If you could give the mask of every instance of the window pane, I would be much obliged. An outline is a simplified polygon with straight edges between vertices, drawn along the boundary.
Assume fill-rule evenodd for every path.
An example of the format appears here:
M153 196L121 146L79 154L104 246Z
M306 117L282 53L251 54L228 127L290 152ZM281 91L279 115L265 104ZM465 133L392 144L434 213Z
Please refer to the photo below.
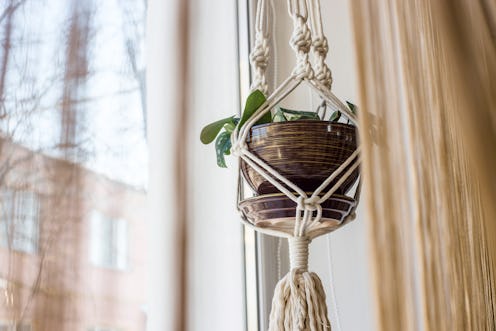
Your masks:
M115 263L117 268L121 269L125 269L127 266L127 255L128 239L128 235L127 224L125 220L115 220L114 225L116 230L114 234L115 236L115 253L116 259Z
M146 0L0 0L0 276L8 285L0 294L8 304L0 304L0 316L21 316L37 330L80 331L101 325L117 330L145 331L146 317L141 307L146 305L144 288L139 285L145 283L144 264L145 243L129 240L129 229L143 231L143 222L135 216L144 214L148 175L147 160L144 43ZM128 267L133 260L133 271Z
M91 262L96 266L111 268L124 269L126 268L127 260L127 247L128 243L127 234L127 225L126 221L119 219L113 219L109 218L97 211L93 211L91 214L91 233L90 242L91 240L90 250Z
M0 245L20 252L31 253L36 253L38 248L39 223L38 225L39 203L36 193L28 191L16 191L12 189L3 188L1 190L2 208L0 220Z

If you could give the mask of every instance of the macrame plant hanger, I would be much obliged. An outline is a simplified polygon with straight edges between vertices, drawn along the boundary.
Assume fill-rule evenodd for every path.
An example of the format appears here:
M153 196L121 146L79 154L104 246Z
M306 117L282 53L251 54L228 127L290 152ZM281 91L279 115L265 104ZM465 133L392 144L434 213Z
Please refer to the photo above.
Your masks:
M296 64L291 74L273 92L244 125L233 132L231 153L237 156L267 180L295 204L295 216L289 219L272 223L259 223L243 206L246 202L243 196L242 179L238 188L238 207L244 224L262 233L288 239L290 256L290 272L278 282L275 290L269 324L269 331L297 330L330 330L331 326L328 317L323 286L318 276L308 270L309 245L312 239L332 231L354 219L360 191L360 183L355 191L353 197L342 197L348 208L337 218L323 217L322 204L329 199L337 199L335 192L359 167L359 147L314 191L310 195L282 175L248 148L247 141L251 129L259 119L293 91L302 83L306 84L320 96L329 108L341 111L355 126L358 118L331 92L332 74L325 61L328 50L327 40L323 33L319 0L288 0L288 8L294 27L290 43L296 55ZM259 89L267 96L268 86L265 75L269 56L268 9L266 0L258 0L257 7L255 44L250 59L254 76L252 90ZM310 61L310 51L312 51L315 64L315 70ZM324 192L332 182L332 187Z

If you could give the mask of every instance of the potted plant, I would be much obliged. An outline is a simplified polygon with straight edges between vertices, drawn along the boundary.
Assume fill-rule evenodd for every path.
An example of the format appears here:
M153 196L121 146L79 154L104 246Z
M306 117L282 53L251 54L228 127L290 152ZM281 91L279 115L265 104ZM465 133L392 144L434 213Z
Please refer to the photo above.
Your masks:
M351 124L342 122L341 113L337 110L326 119L325 108L324 113L292 110L276 107L272 113L268 112L252 127L247 138L247 145L249 150L285 177L302 189L308 192L314 191L332 173L351 156L357 147L356 127ZM233 116L211 123L203 128L200 138L205 145L215 141L217 164L221 167L226 167L225 156L230 155L231 141L230 137L236 127L241 127L267 99L262 92L256 90L248 96L241 118ZM280 191L242 160L241 167L243 175L250 187L259 195L275 193ZM351 188L358 177L359 173L356 169L352 174L337 190L336 194L344 194ZM351 103L347 102L351 112L356 113L356 107ZM327 188L331 187L340 179L339 175Z

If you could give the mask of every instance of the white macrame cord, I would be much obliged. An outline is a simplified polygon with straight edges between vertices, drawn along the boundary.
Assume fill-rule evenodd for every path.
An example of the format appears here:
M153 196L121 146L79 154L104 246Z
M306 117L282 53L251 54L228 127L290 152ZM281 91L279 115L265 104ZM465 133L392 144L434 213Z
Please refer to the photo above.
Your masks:
M258 227L250 222L242 215L242 221L248 226L262 233L289 239L291 271L279 281L275 289L268 331L301 330L322 331L332 329L328 317L323 286L318 276L314 273L308 271L308 248L312 239L324 233L319 228L319 223L322 217L322 203L331 197L359 166L360 147L356 149L348 159L340 166L310 195L286 178L248 149L246 140L253 125L303 82L320 95L328 107L341 111L355 125L358 118L331 92L332 74L325 61L328 50L327 40L323 32L320 10L320 0L288 0L288 10L293 22L294 29L289 41L296 55L296 64L290 76L279 86L274 91L244 125L234 131L231 138L231 153L239 157L297 205L294 226L292 232L272 227ZM265 0L259 0L257 6L255 45L250 56L250 60L254 74L252 89L260 89L266 96L268 90L267 81L265 77L269 53L267 4ZM356 203L350 213L343 222L347 222L355 217ZM314 56L315 70L309 58L311 50ZM338 177L336 182L327 192L323 191ZM355 191L355 199L358 200L359 190Z
M250 55L250 61L254 74L253 81L251 87L252 90L258 89L266 95L268 92L268 85L265 73L268 65L269 57L269 40L268 25L269 15L266 0L259 0L257 4L257 12L255 26L255 44Z

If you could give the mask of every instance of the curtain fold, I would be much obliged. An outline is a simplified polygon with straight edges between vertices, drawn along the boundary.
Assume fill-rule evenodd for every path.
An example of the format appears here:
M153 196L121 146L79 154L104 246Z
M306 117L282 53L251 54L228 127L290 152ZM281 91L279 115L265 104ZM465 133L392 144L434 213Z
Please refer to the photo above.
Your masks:
M494 260L496 178L494 174L496 167L496 86L495 5L488 1L441 1L427 0L405 1L393 0L373 2L361 0L352 3L360 82L362 111L360 116L364 150L363 172L368 184L368 207L371 217L369 228L371 237L379 330L495 330L495 291Z

